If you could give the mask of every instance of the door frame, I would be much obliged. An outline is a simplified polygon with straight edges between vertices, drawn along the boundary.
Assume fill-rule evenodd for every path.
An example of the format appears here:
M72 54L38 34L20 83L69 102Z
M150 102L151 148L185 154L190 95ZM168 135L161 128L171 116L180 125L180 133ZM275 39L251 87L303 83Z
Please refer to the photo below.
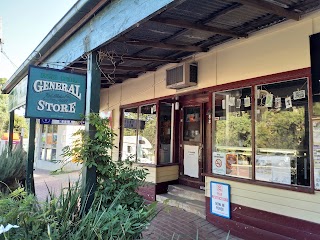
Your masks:
M179 162L179 182L183 184L198 188L204 186L205 180L202 174L206 172L210 163L211 151L211 141L212 131L211 126L212 118L211 120L212 106L212 95L209 91L204 93L182 96L179 100L180 104L179 117L179 140L177 143L179 147L179 151L177 155ZM197 107L198 105L200 108L200 115L201 141L201 145L202 149L201 154L201 164L199 164L198 177L199 178L195 178L184 175L184 148L182 144L189 143L183 139L184 124L184 111L185 107ZM196 145L191 143L190 145Z

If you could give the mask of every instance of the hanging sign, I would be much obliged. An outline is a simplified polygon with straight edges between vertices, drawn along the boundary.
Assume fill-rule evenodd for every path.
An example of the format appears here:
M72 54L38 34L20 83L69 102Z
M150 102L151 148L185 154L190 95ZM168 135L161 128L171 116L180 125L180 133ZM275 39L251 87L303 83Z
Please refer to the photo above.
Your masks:
M305 92L305 90L300 90L298 91L294 91L293 94L293 99L295 100L304 99L306 97Z
M26 111L25 118L32 118L30 117L39 118L63 119L70 120L82 120L85 112L86 79L86 75L79 74L53 69L31 66L30 65L28 76L27 96L26 105Z
M230 203L230 185L228 184L211 181L210 184L210 212L213 214L226 218L230 219L231 218Z

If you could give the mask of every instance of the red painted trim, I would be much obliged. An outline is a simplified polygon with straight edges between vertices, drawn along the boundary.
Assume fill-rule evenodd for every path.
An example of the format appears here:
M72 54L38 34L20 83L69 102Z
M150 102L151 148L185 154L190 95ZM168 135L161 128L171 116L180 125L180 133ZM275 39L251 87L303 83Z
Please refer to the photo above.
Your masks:
M301 186L291 185L287 185L275 183L259 181L260 180L248 179L242 178L229 176L225 175L221 175L210 173L204 173L203 176L221 179L223 179L236 182L240 182L254 185L258 185L273 188L275 188L287 190L300 192L314 194L314 190L310 187Z
M261 240L280 239L301 239L320 240L320 224L285 216L240 205L231 203L231 219L227 219L219 217L210 213L210 198L206 196L206 219L210 222L222 228L227 231L230 230L233 235L247 239L257 239Z

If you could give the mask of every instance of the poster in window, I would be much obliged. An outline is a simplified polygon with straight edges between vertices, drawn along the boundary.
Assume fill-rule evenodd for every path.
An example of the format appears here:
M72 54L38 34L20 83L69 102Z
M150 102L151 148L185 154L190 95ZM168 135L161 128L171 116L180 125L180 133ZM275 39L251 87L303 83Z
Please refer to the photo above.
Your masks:
M313 119L312 126L313 124L313 150L314 168L314 186L316 190L320 190L320 119Z
M272 182L291 185L291 166L290 157L286 156L274 156L274 160L272 162Z
M237 99L236 102L236 108L241 108L241 99Z
M285 98L285 103L286 109L291 108L292 108L292 101L290 96Z
M295 100L304 99L305 97L305 90L299 90L294 92L293 93L293 99Z
M275 108L277 108L277 109L282 107L281 98L282 97L276 97L275 100Z
M233 153L227 153L226 156L226 173L230 175L238 175L238 155Z
M222 109L225 109L226 107L226 102L223 98L222 103Z
M225 175L226 173L226 154L222 152L213 152L212 157L212 173L217 174Z
M229 100L229 106L235 106L235 97L230 97Z
M273 107L273 94L267 94L266 97L265 107L269 107L269 108Z
M256 158L256 179L259 180L270 182L274 182L284 184L291 184L291 174L290 159L288 156L266 155L257 155Z
M272 170L271 161L269 157L264 155L256 155L255 170L255 176L257 180L272 182Z
M244 97L244 106L246 107L250 107L251 105L250 97L246 97L245 99Z
M199 177L198 173L199 169L199 163L198 165L199 157L199 146L188 145L184 145L184 174L189 176L192 177L197 178Z

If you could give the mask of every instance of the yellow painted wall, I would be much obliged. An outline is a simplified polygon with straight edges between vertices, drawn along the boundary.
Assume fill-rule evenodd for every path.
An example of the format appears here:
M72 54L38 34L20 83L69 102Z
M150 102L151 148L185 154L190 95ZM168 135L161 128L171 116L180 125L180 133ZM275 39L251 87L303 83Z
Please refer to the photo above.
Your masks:
M256 77L303 68L310 67L309 44L309 35L320 32L320 11L304 17L301 21L288 21L250 35L248 39L237 39L214 48L209 52L195 55L192 60L196 60L199 66L198 85L193 87L179 90L167 89L165 85L165 79L166 69L176 65L171 63L153 72L147 73L136 79L130 79L121 84L117 84L102 92L101 106L114 111L114 130L119 135L119 128L120 106L128 104L165 96L183 94L193 90ZM250 207L310 221L320 223L320 192L313 194L308 194L230 181L222 181L231 184L232 191L232 202ZM150 172L148 176L148 182L159 182L177 177L173 172L165 176L165 168L148 168ZM113 159L118 160L118 148L113 150ZM206 178L206 193L208 196L208 183L215 178ZM114 143L119 147L119 137ZM108 99L104 94L109 94Z
M146 178L146 182L155 183L156 183L156 167L144 166L140 164L133 164L133 167L135 167L139 169L143 169L148 173Z
M176 180L179 178L179 166L177 165L172 166L160 167L156 168L156 183L166 182Z
M206 187L205 191L206 197L210 197L210 181L215 181L230 184L231 188L231 202L234 203L245 206L278 214L313 222L320 224L320 192L316 192L315 194L311 194L268 187L261 186L238 182L219 179L218 178L206 177Z

